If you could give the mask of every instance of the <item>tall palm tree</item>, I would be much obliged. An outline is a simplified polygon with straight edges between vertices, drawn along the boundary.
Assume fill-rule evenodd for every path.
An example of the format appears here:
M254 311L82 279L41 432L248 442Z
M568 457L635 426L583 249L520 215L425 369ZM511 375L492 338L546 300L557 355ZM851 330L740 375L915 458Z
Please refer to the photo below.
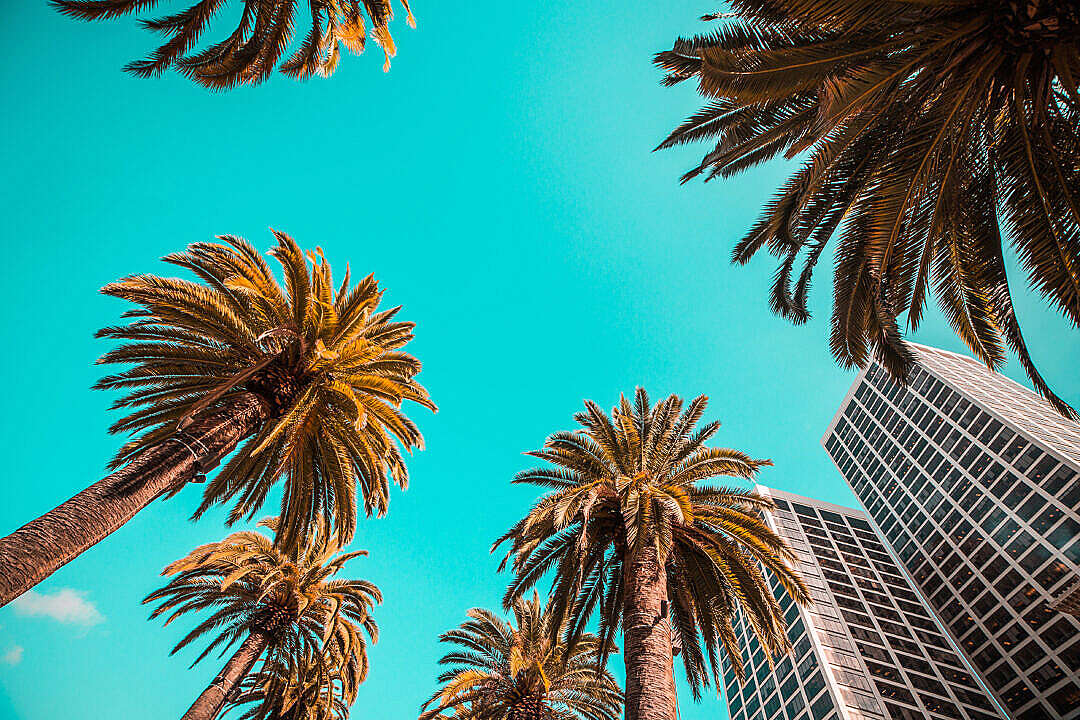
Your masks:
M830 239L836 237L831 351L844 366L864 365L872 351L898 380L905 380L914 356L902 338L901 314L912 331L919 326L931 290L956 334L991 368L1003 365L1007 346L1015 352L1035 387L1063 414L1076 413L1052 392L1036 368L1022 336L1007 277L1002 227L1031 285L1075 327L1080 322L1080 6L1073 0L732 0L723 25L713 33L680 41L656 58L671 85L694 77L709 103L674 131L659 147L709 140L716 146L682 179L728 177L778 155L806 157L735 249L734 262L745 263L764 247L781 261L771 293L772 309L797 323L808 319L807 296L812 274Z
M596 666L596 657L603 654L598 637L583 633L572 646L562 641L557 620L540 602L535 592L531 599L517 598L511 604L513 623L504 622L496 614L480 607L467 611L468 620L440 637L440 641L456 646L440 660L440 664L450 666L437 680L442 686L421 708L420 720L433 720L450 717L454 720L617 720L621 707L621 691L610 671Z
M192 611L210 613L174 647L173 653L206 636L215 635L192 666L217 649L222 655L239 642L224 668L183 717L187 720L209 720L214 719L261 658L268 672L285 670L288 675L315 669L334 673L346 692L353 694L367 673L366 637L376 642L379 632L370 611L382 600L379 590L369 581L334 579L347 561L367 554L362 551L340 552L340 542L324 521L319 521L301 543L286 551L271 539L256 531L235 532L221 541L199 547L184 558L167 566L162 574L173 578L143 601L157 604L150 619L167 615L166 624ZM258 523L276 533L280 526L277 517Z
M196 518L218 503L235 500L228 521L254 517L276 480L285 477L280 541L289 546L317 518L327 518L345 543L355 529L358 502L369 516L387 510L390 479L404 489L409 478L398 442L407 450L422 447L422 435L400 408L406 400L434 409L425 389L414 380L421 363L400 350L412 337L413 324L394 320L398 308L378 310L382 292L371 275L350 287L349 271L335 291L330 267L320 252L304 254L290 237L276 232L278 243L270 252L282 265L286 288L279 286L266 262L252 246L239 238L222 236L223 243L198 243L164 260L193 272L200 282L138 274L106 286L102 292L137 304L125 314L129 324L102 329L98 336L122 341L99 362L131 366L100 381L97 388L128 391L113 406L129 413L112 426L111 432L137 432L111 463L117 471L0 541L0 605L5 604L120 527L156 497L176 494L188 481L199 480L245 439L249 438L206 486Z
M159 76L171 67L203 87L223 91L239 84L257 85L271 76L276 65L285 75L302 80L314 74L328 77L337 67L342 47L355 54L363 53L368 32L365 16L371 25L370 36L385 52L384 71L388 71L397 49L388 27L393 15L391 0L310 0L305 9L310 24L303 42L288 59L282 60L290 44L300 5L296 0L242 0L236 4L242 7L235 29L223 40L197 51L198 40L220 10L231 4L228 0L198 0L185 9L156 19L139 21L142 26L167 38L165 42L144 59L129 63L124 69L136 76L146 78ZM49 0L63 14L82 20L107 20L155 8L161 0ZM408 25L416 27L408 0L400 0L406 12Z
M542 450L529 454L554 466L523 471L513 481L552 489L494 545L510 542L504 565L511 562L514 576L504 599L510 605L552 569L551 613L566 623L565 642L573 643L593 615L599 616L600 647L604 653L621 627L626 674L625 715L628 720L671 720L675 714L672 637L680 645L684 670L696 699L711 680L718 683L718 651L725 651L741 677L742 669L732 618L741 609L769 655L789 650L783 616L761 570L767 568L798 603L808 602L808 591L793 567L793 551L762 520L759 512L772 506L770 500L753 492L701 483L725 475L750 481L769 461L752 459L740 451L705 447L720 425L714 421L697 428L708 402L702 395L683 408L683 400L674 394L651 406L645 390L638 388L633 405L623 396L610 416L590 401L575 417L581 430L551 434Z
M223 716L234 710L240 712L237 720L347 720L359 684L364 677L356 678L356 668L340 668L335 661L308 649L300 661L291 663L268 657L258 672L250 673L241 681L237 693L227 699Z

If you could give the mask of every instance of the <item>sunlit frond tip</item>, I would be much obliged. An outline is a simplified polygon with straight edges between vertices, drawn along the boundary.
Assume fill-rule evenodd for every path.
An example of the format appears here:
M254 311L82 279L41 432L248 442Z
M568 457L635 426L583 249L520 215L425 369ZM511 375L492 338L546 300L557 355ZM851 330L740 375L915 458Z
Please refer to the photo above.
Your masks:
M302 80L316 74L327 78L338 66L342 48L354 54L363 53L368 36L384 51L384 71L390 70L390 59L398 50L388 27L394 15L391 0L313 0L302 5L294 0L200 0L185 10L154 19L139 21L142 26L168 39L144 59L130 62L124 69L141 78L155 77L172 68L204 87L216 90L225 90L241 84L256 85L268 79L276 66L284 75ZM61 13L80 20L107 20L154 9L162 0L49 0ZM231 33L216 43L197 50L198 41L219 11L231 5L240 9L236 26ZM291 55L286 57L302 7L307 11L308 29L303 39ZM417 26L408 1L401 0L409 27Z

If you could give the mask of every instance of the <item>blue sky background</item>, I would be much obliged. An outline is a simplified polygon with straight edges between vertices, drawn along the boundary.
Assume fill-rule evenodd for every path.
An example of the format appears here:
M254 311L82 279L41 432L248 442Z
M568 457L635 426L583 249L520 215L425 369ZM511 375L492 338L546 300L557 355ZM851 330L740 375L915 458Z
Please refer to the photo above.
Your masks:
M692 88L663 89L650 58L679 35L697 31L710 2L631 3L602 0L568 3L416 0L417 31L394 22L400 53L385 76L377 47L360 58L344 57L335 77L298 84L280 76L257 88L214 96L175 76L144 82L120 73L121 65L150 51L154 38L129 19L90 26L61 17L39 2L10 3L0 30L2 96L0 186L3 242L0 376L5 378L6 477L0 484L0 532L7 533L97 480L121 440L107 435L109 396L88 390L98 376L96 328L116 321L124 304L96 294L102 284L132 272L171 271L156 258L219 233L235 233L268 248L272 225L361 274L373 271L419 329L412 350L426 365L421 377L442 409L436 416L416 411L429 447L411 461L412 487L393 496L388 517L362 523L354 545L372 552L350 570L379 584L386 598L377 615L383 633L353 717L408 720L433 687L438 633L458 623L471 605L497 606L505 583L487 548L534 500L533 491L508 485L548 433L569 426L585 397L607 406L640 383L654 394L710 395L709 417L725 422L717 441L775 461L761 482L845 505L855 502L818 443L854 374L836 368L826 348L829 280L825 262L815 294L816 320L798 329L770 315L765 298L774 263L763 257L746 269L729 266L729 252L785 170L776 164L722 184L679 186L676 179L704 149L649 152L698 103ZM149 624L139 600L158 585L160 568L196 545L225 535L220 513L189 523L200 489L193 487L167 502L153 504L121 530L39 586L35 605L0 610L0 719L48 720L73 714L86 720L178 717L219 669L215 658L189 671L194 654L167 655L186 627ZM1029 294L1019 299L1026 332L1043 370L1069 402L1080 403L1080 335ZM683 692L683 720L726 718L723 702L712 696L695 706ZM960 350L948 328L933 316L916 339Z

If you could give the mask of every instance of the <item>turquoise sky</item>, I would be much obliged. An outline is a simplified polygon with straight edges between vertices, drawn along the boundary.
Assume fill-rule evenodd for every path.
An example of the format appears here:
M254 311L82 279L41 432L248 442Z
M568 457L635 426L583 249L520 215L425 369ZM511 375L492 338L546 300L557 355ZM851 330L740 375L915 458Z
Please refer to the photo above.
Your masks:
M691 88L663 89L650 58L679 35L696 31L711 2L528 2L415 0L418 30L394 23L400 53L385 76L379 51L344 59L334 78L298 84L280 76L258 88L213 96L175 76L146 82L125 76L120 66L150 50L154 38L127 20L89 26L61 17L39 2L9 2L0 31L3 112L0 139L3 250L0 374L5 378L6 477L0 484L0 532L7 533L97 480L121 440L107 435L109 397L88 390L101 371L92 364L104 348L91 333L117 320L124 304L96 294L100 285L131 272L169 272L156 258L219 233L241 234L265 249L271 225L362 273L373 271L419 329L412 350L426 365L421 377L442 409L436 416L416 411L429 447L411 462L412 487L393 496L388 517L362 523L354 545L372 552L351 571L380 585L386 598L377 615L384 637L371 652L372 673L360 692L353 717L409 720L433 687L438 633L458 623L469 606L497 606L505 582L487 549L535 497L508 482L550 431L566 428L585 397L607 406L640 383L654 394L710 395L709 417L725 422L717 441L775 461L762 483L846 505L855 502L818 443L853 376L835 366L826 349L829 279L823 271L815 296L816 320L797 329L770 315L765 298L774 265L763 257L746 269L728 265L729 251L784 171L776 165L729 182L679 187L676 179L703 150L650 151L698 103ZM167 562L226 533L220 513L189 523L200 490L193 486L172 500L152 505L127 526L39 586L35 604L0 610L0 718L110 720L178 717L221 666L214 657L189 671L194 654L167 655L185 628L148 623L141 601ZM1080 334L1029 295L1019 299L1026 331L1043 370L1069 402L1080 403ZM683 720L725 719L724 704L713 696L695 705L682 693ZM917 336L923 343L961 349L936 316Z

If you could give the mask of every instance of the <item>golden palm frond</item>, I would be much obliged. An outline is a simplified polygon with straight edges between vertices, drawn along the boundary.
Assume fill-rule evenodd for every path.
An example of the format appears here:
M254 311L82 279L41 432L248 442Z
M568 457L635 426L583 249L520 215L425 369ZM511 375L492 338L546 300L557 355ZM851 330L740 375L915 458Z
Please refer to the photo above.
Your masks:
M351 655L342 662L340 658L327 654L318 654L308 647L299 662L289 664L274 658L268 658L259 671L248 675L241 684L238 693L228 699L224 713L238 712L238 720L347 720L362 677L358 677L361 667L355 655Z
M179 437L193 418L228 407L233 398L254 393L266 405L268 418L206 486L196 518L217 503L235 500L227 521L254 517L277 480L285 477L279 541L291 546L315 521L329 521L344 543L354 534L359 503L369 516L386 512L391 481L404 489L409 477L398 443L407 450L422 447L422 435L401 409L406 400L434 409L426 391L415 379L421 363L400 349L412 338L413 324L394 320L399 308L379 310L382 291L371 275L351 286L349 270L337 285L321 250L305 254L289 236L275 231L278 243L269 253L282 265L284 288L277 282L268 264L248 242L226 235L220 243L198 243L164 260L194 273L199 282L141 274L107 285L102 292L138 305L126 314L129 324L102 329L98 336L122 341L99 362L131 366L98 382L97 388L127 392L113 406L129 412L110 431L138 433L122 447L112 465L117 468L150 446Z
M294 27L302 5L296 0L243 0L238 24L227 38L198 51L198 41L219 11L231 4L228 0L200 0L186 9L160 18L140 21L144 28L167 37L167 41L145 58L128 64L125 70L139 77L155 77L172 68L204 87L216 90L228 89L240 84L256 85L268 79L276 67L283 73L296 79L304 79L314 74L329 76L336 68L342 46L356 55L364 51L367 19L371 22L371 36L385 53L384 71L388 71L396 49L388 27L393 15L391 0L310 0L307 9L311 26L302 42L292 55L284 59L293 37ZM162 0L49 0L61 13L83 20L107 20L156 8ZM415 28L415 21L407 0L400 0L410 26Z
M212 637L192 666L216 650L222 654L255 631L268 639L261 658L263 681L300 676L311 683L322 672L321 682L331 681L349 698L368 673L367 640L377 641L379 632L371 611L381 600L381 593L370 581L335 579L347 561L367 554L363 552L341 552L339 543L324 522L319 524L305 538L305 543L288 551L258 531L235 532L222 540L202 546L166 567L162 574L171 577L167 584L146 597L143 603L157 603L149 618L165 617L165 625L192 612L204 614L204 618L175 645L173 654L206 636ZM258 523L276 533L279 525L276 517Z
M706 447L705 443L718 431L719 422L698 425L708 402L702 395L683 407L682 398L672 395L651 406L645 390L638 388L632 404L624 396L609 415L591 401L574 417L582 429L550 435L543 449L529 454L551 465L522 472L513 481L552 489L492 547L510 543L503 565L510 564L515 575L504 598L511 605L550 571L554 574L548 611L566 625L565 638L572 644L595 613L599 618L600 647L604 653L622 624L625 566L643 546L651 549L665 570L669 613L674 640L681 646L684 669L695 698L719 673L718 651L724 650L741 676L742 666L732 623L737 611L743 611L765 649L773 654L790 649L780 605L769 589L762 567L777 577L788 594L801 604L809 600L807 589L793 567L795 557L785 542L763 522L759 511L771 507L770 499L743 489L703 484L722 475L750 481L769 460L756 460L736 450Z
M597 673L594 659L601 651L599 638L585 632L572 647L562 641L556 619L544 608L535 592L531 599L517 598L511 605L513 623L505 622L488 609L474 608L467 612L468 620L440 637L440 641L456 646L439 661L449 668L437 678L441 686L421 708L420 720L451 718L455 720L617 720L621 714L622 704L621 691L613 676L605 669Z
M897 380L905 380L915 358L903 339L901 314L912 331L918 327L931 292L957 335L992 369L1004 365L1006 347L1013 349L1036 389L1064 415L1076 413L1051 391L1030 357L1013 304L1001 227L1032 286L1075 327L1080 321L1080 5L1071 0L952 0L944 3L897 0L732 0L730 14L715 32L681 41L656 57L669 85L694 78L709 103L670 134L660 148L698 141L716 142L713 149L682 179L728 177L775 157L806 157L735 250L734 261L743 264L764 248L781 260L770 297L773 311L798 323L808 319L807 299L812 275L828 244L835 239L834 295L830 347L844 366L866 365L872 352Z

